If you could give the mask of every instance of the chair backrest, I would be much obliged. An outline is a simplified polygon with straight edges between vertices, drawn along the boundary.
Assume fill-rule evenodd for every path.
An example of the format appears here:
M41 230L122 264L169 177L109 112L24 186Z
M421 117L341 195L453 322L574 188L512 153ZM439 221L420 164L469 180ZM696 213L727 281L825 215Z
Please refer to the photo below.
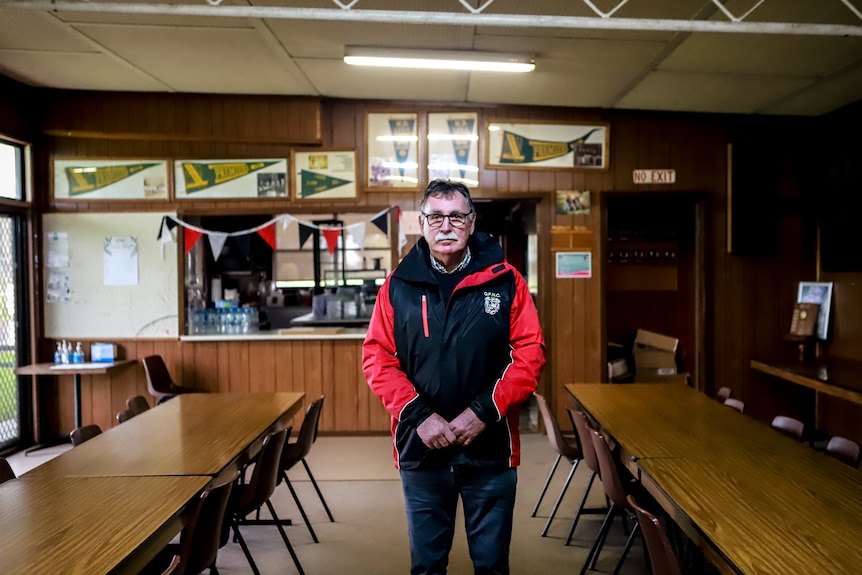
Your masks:
M0 484L12 479L16 478L14 471L8 461L4 458L0 458Z
M319 398L311 402L307 410L298 434L296 443L285 443L282 456L281 467L286 470L290 469L293 465L305 458L310 452L312 446L315 441L319 424L319 420L324 400L324 396L320 396Z
M571 460L580 459L581 455L576 442L570 441L564 437L556 418L551 411L546 399L542 394L534 393L544 424L549 441L552 446L558 454Z
M234 475L209 487L202 492L196 508L191 513L190 521L184 528L180 536L179 554L181 558L181 568L177 571L177 575L196 575L205 571L209 566L214 564L219 550L221 533L230 495L234 484L239 476L238 470Z
M123 423L128 420L137 415L135 412L130 409L122 410L116 414L116 418L119 423Z
M136 415L140 414L149 409L150 409L149 403L145 397L141 395L131 397L127 398L126 403L126 407L130 410Z
M745 405L743 401L737 399L731 398L726 398L723 403L727 406L732 408L741 413L745 413L744 412Z
M727 399L731 397L732 393L732 389L726 386L722 386L717 392L715 398L718 402L724 403Z
M245 514L257 509L268 500L276 488L281 467L281 460L283 448L290 430L283 429L270 434L265 438L260 452L255 462L251 477L234 504L234 511Z
M651 572L657 575L682 575L682 571L678 556L671 545L664 526L659 518L639 506L634 498L630 494L627 498L630 509L634 510L645 541L651 566Z
M179 555L173 555L171 561L167 567L162 571L160 575L179 575L178 569L180 565L181 559Z
M161 355L152 355L143 358L142 363L145 371L149 393L155 397L160 398L166 395L170 395L174 394L173 389L175 385L173 380Z
M574 426L580 443L580 450L582 458L587 464L589 469L601 477L600 469L594 446L592 442L591 429L589 423L585 414L577 410L569 409L569 415L572 420Z
M101 428L95 424L89 424L73 429L70 433L70 439L73 446L77 446L85 442L102 433Z
M590 433L599 464L601 478L603 487L609 500L616 505L624 509L628 508L627 493L621 478L615 461L613 455L605 437L597 431L591 429Z
M772 428L798 441L802 441L804 430L804 423L801 421L791 417L779 415L780 416L775 416L771 423Z
M825 452L829 455L854 467L858 467L860 456L860 445L854 441L844 437L838 436L833 436L827 444Z

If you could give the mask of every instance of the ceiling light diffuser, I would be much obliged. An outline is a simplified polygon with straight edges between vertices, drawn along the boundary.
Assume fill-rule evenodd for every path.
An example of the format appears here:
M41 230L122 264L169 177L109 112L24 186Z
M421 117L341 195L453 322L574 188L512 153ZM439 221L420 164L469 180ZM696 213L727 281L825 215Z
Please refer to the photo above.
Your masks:
M344 62L351 65L385 67L466 71L484 71L521 73L533 71L536 65L530 56L504 53L444 50L406 50L390 48L358 48L347 47L345 51Z

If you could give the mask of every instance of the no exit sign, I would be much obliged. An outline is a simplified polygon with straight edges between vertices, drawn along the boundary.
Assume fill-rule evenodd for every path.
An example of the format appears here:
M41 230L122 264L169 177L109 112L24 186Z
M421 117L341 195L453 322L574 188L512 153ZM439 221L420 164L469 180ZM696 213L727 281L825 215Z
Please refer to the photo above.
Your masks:
M637 169L633 171L633 184L670 184L675 183L675 170L671 169Z

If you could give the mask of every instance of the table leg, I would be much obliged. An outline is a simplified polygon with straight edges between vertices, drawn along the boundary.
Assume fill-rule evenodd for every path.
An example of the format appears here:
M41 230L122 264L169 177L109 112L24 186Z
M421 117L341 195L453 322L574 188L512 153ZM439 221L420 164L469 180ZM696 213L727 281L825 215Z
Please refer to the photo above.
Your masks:
M81 393L81 375L77 373L73 374L74 398L74 409L75 427L81 427L82 425Z

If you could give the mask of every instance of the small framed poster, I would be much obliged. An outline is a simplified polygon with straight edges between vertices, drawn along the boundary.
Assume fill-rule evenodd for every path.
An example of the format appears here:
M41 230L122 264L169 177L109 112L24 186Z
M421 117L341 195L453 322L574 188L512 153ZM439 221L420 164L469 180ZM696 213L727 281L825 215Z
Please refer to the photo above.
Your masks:
M609 124L578 124L536 123L505 121L492 121L487 124L486 166L497 169L552 169L607 170L609 166Z
M816 335L818 339L827 340L829 333L829 324L831 305L833 282L799 282L797 298L797 303L811 303L819 305L816 326Z
M167 200L170 182L169 177L168 161L163 159L106 159L84 158L57 158L53 160L52 183L53 198L59 200L85 201L98 200Z
M588 251L579 251L575 252L555 252L556 266L556 278L592 278L591 267L592 252Z
M292 151L291 156L292 181L294 200L319 200L352 199L357 198L357 184L358 174L356 154L356 150L316 150L312 151Z
M367 162L366 171L366 185L369 190L416 190L420 188L419 171L419 121L418 114L414 112L400 113L366 113Z
M475 188L479 186L478 114L474 112L466 112L438 113L428 113L427 147L428 151L428 181L443 178L462 183L468 187Z
M236 199L287 197L287 159L275 159L255 159L179 160L175 161L176 199L181 200L208 199Z

